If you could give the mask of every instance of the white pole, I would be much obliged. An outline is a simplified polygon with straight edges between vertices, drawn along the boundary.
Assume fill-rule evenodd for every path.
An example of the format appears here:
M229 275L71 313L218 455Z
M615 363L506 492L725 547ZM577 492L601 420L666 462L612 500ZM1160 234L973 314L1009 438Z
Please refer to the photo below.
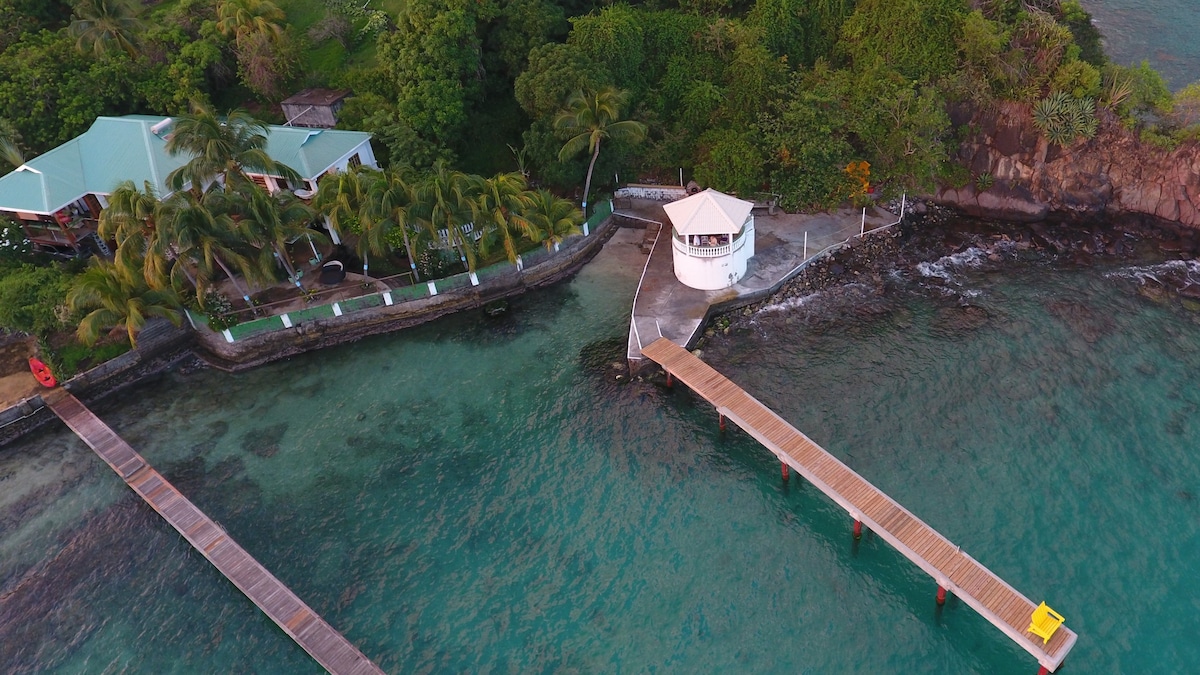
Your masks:
M321 261L320 255L317 250L310 236L306 235L311 247L314 254L315 259L319 262Z
M684 187L682 166L679 169L680 183L680 187Z
M808 256L807 250L808 248L808 231L806 230L804 234L804 252L802 260L807 260Z
M900 220L902 220L905 212L906 206L906 192L902 196L902 205L900 215Z
M865 206L862 213L862 220L860 230L860 236L862 236L865 232Z

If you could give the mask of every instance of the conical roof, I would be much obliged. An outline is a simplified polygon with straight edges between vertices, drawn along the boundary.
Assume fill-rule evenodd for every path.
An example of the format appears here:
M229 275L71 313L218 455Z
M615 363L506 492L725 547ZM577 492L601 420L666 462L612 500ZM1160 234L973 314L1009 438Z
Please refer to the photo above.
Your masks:
M752 209L753 203L723 193L710 188L699 193L668 204L663 207L677 232L682 235L735 234L740 231Z

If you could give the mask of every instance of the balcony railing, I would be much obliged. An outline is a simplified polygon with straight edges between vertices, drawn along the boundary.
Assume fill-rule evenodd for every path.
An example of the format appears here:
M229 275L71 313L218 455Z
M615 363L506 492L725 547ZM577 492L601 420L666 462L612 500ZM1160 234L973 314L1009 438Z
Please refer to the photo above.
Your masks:
M727 244L715 246L696 246L685 243L676 237L672 237L673 246L677 250L691 257L708 258L712 258L726 256L743 248L745 244L746 236L744 234L734 240L731 244Z

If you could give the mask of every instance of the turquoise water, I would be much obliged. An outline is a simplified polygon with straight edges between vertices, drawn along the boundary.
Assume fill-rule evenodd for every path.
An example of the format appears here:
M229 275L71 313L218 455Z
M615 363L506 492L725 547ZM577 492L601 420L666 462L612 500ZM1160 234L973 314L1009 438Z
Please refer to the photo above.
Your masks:
M935 608L933 581L871 534L855 545L846 515L811 487L780 482L778 465L745 433L719 433L713 411L689 393L642 382L616 385L606 364L619 359L636 275L616 275L604 256L569 283L522 298L502 321L467 315L233 376L203 371L143 386L97 411L245 547L388 672L1035 672L1033 659L959 601ZM706 348L707 359L1034 600L1047 599L1081 635L1068 663L1072 672L1187 672L1200 660L1200 592L1191 581L1200 570L1200 462L1196 458L1200 327L1195 313L1138 297L1133 279L1169 268L1127 264L1078 268L1036 260L993 265L969 252L914 271L762 311ZM79 442L57 429L30 438L0 454L0 670L7 672L316 672L315 664L139 500Z
M1200 26L1200 9L1194 0L1081 0L1081 5L1091 13L1097 26L1104 36L1105 49L1113 61L1126 65L1135 65L1146 59L1164 76L1172 90L1177 90L1191 83L1200 81L1200 41L1196 40L1196 31Z

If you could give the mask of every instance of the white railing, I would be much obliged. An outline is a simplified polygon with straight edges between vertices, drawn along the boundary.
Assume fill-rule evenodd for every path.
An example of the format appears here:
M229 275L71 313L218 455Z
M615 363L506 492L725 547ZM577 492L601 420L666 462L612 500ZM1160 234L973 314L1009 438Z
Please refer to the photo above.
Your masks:
M637 325L637 319L636 315L637 305L637 300L653 255L654 250L662 236L663 224L647 219L639 219L654 223L658 223L660 227L651 246L650 252L647 256L634 298L633 305L631 309L631 324L636 342L637 342L639 354L643 346L640 331ZM662 336L661 329L656 318L655 323L660 337ZM631 357L627 346L627 358Z
M744 234L735 239L732 243L718 246L695 246L682 242L677 238L672 236L673 245L674 249L692 257L707 258L724 256L739 251L744 247L747 238Z

